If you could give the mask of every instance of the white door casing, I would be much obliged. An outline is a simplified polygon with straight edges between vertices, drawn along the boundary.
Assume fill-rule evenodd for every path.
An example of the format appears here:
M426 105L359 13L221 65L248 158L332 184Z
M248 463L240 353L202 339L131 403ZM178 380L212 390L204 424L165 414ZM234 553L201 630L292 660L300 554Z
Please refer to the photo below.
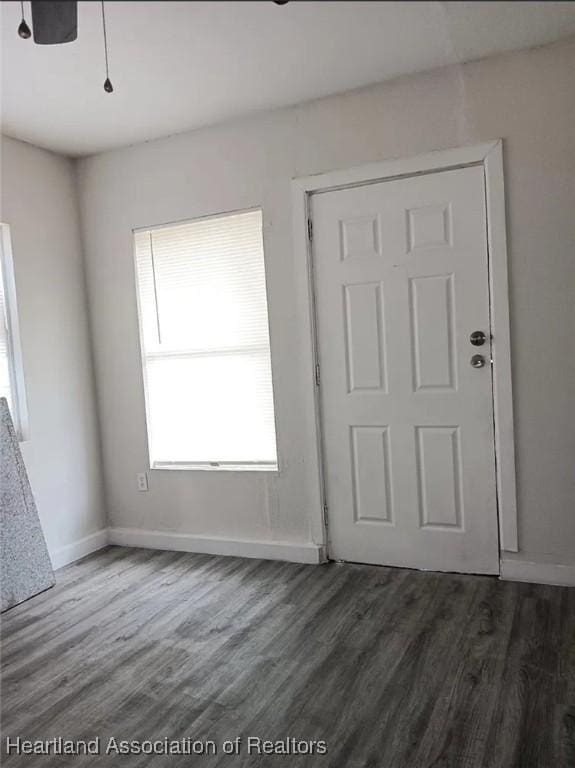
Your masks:
M321 367L320 393L325 491L329 514L329 551L332 558L391 565L477 573L497 573L499 566L491 369L487 229L483 166L477 165L313 194L309 200L313 225L313 250L318 354ZM477 329L486 333L487 341L481 348L470 345L469 334ZM484 355L486 366L475 370L469 363L473 354Z

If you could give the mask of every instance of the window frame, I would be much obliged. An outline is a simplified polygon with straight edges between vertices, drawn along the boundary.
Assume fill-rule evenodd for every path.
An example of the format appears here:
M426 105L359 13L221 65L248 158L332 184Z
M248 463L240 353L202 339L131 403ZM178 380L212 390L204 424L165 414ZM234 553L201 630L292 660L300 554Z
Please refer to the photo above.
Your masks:
M183 218L155 225L132 227L133 281L136 296L139 351L145 410L147 465L150 471L188 471L261 472L279 474L279 453L273 365L271 353L271 337L269 313L269 299L264 236L264 213L262 205ZM145 346L143 337L142 310L140 299L137 249L136 244L136 235L143 232L150 232L208 219L217 219L252 212L260 212L262 220L262 247L263 253L268 337L270 350L270 368L274 417L274 430L276 446L276 461L224 461L220 462L200 461L171 462L167 461L152 462L150 446L151 415L149 411L149 400L147 383Z
M30 439L29 428L29 423L20 332L12 243L10 228L7 223L0 222L0 267L4 292L7 334L8 366L9 370L12 406L11 415L17 437L20 443Z

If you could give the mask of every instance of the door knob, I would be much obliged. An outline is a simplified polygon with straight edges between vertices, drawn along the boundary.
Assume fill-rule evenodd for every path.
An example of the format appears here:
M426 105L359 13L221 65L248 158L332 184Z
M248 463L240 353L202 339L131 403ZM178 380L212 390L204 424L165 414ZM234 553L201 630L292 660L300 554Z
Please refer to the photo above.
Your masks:
M486 334L482 331L473 331L470 336L470 343L475 346L480 346L484 344L486 340Z
M485 366L485 360L484 356L479 354L476 354L471 357L470 362L471 366L475 368L481 368Z

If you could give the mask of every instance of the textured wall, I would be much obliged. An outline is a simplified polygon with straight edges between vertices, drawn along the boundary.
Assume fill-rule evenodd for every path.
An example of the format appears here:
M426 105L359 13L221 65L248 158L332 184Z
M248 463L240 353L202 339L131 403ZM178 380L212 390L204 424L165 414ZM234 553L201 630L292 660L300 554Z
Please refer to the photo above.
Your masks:
M24 143L3 137L1 148L1 221L10 225L29 418L29 438L21 447L49 549L52 554L105 526L100 457L89 337L85 286L79 228L74 170L71 161Z
M575 562L575 472L574 399L575 357L570 353L574 331L573 290L575 283L575 130L575 45L570 42L405 78L311 103L80 160L80 190L110 517L114 525L236 537L302 541L309 538L309 511L318 502L313 473L315 447L310 439L310 388L307 339L303 338L300 319L306 299L293 271L291 177L499 138L504 138L510 256L510 294L516 426L517 471L521 557ZM257 205L263 206L279 454L281 475L155 471L148 495L136 492L135 475L146 468L146 442L132 257L131 228Z

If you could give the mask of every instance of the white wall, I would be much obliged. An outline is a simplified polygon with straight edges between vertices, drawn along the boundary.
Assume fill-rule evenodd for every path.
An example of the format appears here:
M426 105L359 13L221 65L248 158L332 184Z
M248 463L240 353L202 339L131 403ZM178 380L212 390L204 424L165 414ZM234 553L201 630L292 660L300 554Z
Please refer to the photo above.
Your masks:
M318 499L313 472L315 447L310 439L311 391L307 345L299 324L306 302L294 273L290 181L292 177L504 137L510 255L510 288L516 428L520 558L575 563L575 438L573 425L575 376L573 290L575 283L575 134L574 41L410 77L304 105L92 157L79 162L81 204L94 341L109 513L112 525L231 537L302 542L310 539L310 511ZM263 206L278 439L281 475L153 471L148 495L136 491L135 475L146 468L146 437L139 354L131 237L131 228L257 205Z
M2 137L0 220L9 225L11 231L21 339L29 418L29 439L21 446L48 546L54 562L60 566L76 552L78 542L106 526L88 325L85 286L81 249L74 168L71 161L19 141Z

